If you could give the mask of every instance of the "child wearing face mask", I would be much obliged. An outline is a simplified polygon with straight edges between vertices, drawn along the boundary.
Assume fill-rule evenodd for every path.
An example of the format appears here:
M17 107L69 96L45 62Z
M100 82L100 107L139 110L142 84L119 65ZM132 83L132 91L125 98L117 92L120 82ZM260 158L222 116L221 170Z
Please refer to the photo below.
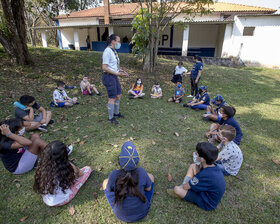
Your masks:
M182 82L182 77L186 72L187 74L187 69L183 67L183 63L181 60L176 67L173 73L173 77L171 81L172 82L176 84L178 82Z
M131 89L128 92L128 93L131 97L133 99L137 98L141 98L146 94L144 93L143 92L144 86L141 79L139 77L134 84L133 84Z
M63 107L68 106L66 107L73 106L74 104L78 104L77 98L75 97L72 98L68 97L64 89L65 89L65 83L62 81L58 81L57 86L58 87L54 90L53 95L54 104L58 107Z
M88 79L87 75L85 75L84 74L83 79L80 84L81 91L83 95L89 95L93 96L92 90L93 91L99 96L103 96L101 95L103 94L99 93L94 84L91 84Z
M225 191L225 183L224 176L221 170L215 163L218 157L218 151L217 147L207 142L202 142L197 144L196 148L196 152L194 152L194 163L189 166L188 170L183 182L180 186L176 186L167 190L167 193L172 196L175 196L192 203L196 205L204 210L209 211L214 210L220 202Z
M23 121L17 118L13 118L15 119L6 120L0 123L0 152L3 164L6 169L10 172L14 174L22 174L32 170L37 160L38 156L47 144L42 140L38 134L34 134L28 139L22 136L25 132L25 128L23 125Z
M182 97L184 96L185 90L182 86L182 82L178 82L174 92L174 94L170 99L169 97L168 102L170 102L181 103L182 101Z
M159 82L156 82L153 86L151 92L150 96L152 97L150 98L161 98L162 96L162 90L160 86Z
M213 144L217 141L217 142L221 142L218 135L217 136L217 132L219 129L220 125L230 125L234 127L236 131L236 135L232 142L236 143L238 146L241 142L243 134L239 124L234 118L234 116L236 112L235 108L230 106L222 106L220 110L221 118L221 120L217 123L215 123L210 126L210 131L206 133L206 137L207 137L209 142Z

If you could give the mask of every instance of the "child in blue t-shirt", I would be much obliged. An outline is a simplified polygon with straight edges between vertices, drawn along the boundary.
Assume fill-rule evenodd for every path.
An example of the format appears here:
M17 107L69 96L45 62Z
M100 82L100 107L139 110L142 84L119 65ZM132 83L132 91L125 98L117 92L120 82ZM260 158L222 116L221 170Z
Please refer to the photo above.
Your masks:
M196 152L194 152L194 159L195 163L190 165L188 169L187 173L182 184L173 188L167 190L168 194L177 196L187 201L191 202L195 204L201 208L208 211L216 209L225 191L225 183L224 176L219 167L214 163L218 157L218 149L213 145L207 142L202 142L197 144L196 148Z
M104 192L111 207L115 215L120 221L127 222L135 222L140 220L144 218L147 214L150 208L154 185L154 179L153 175L146 172L144 168L137 167L139 160L139 156L133 143L131 142L126 142L122 147L119 157L120 170L113 170L110 174L108 179L104 180L103 185Z
M207 111L204 115L203 113L203 120L208 121L210 120L216 122L220 122L221 119L221 115L220 110L222 106L226 106L227 104L223 97L220 95L216 95L215 98L212 99L209 106L207 107ZM217 108L214 108L215 107Z
M243 134L240 127L239 123L233 118L236 112L236 110L234 107L228 106L222 106L220 110L221 116L221 120L217 123L211 125L210 127L210 131L206 133L206 137L207 137L209 142L211 143L215 143L215 141L221 142L218 136L217 135L217 130L219 129L220 125L229 125L233 126L236 130L236 136L233 141L235 143L238 145L239 145L242 139Z
M193 100L188 103L183 105L185 107L190 107L191 109L200 110L206 110L210 103L210 97L208 93L207 92L207 88L206 86L202 86L199 88L199 92Z
M174 91L174 95L170 98L169 97L168 102L170 102L181 103L182 101L182 97L184 96L185 90L182 86L182 82L177 82L177 85Z

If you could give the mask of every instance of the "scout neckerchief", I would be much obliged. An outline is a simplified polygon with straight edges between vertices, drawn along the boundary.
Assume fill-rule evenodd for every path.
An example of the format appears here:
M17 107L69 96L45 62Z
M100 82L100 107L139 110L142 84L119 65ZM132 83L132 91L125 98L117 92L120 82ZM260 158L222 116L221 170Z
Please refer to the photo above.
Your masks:
M57 88L56 88L58 92L62 95L63 99L65 100L68 99L64 96L63 91L64 90L61 90Z
M118 55L115 49L114 49L110 46L109 46L111 50L112 50L115 55L116 61L117 59L117 65L119 70L119 63L120 63Z

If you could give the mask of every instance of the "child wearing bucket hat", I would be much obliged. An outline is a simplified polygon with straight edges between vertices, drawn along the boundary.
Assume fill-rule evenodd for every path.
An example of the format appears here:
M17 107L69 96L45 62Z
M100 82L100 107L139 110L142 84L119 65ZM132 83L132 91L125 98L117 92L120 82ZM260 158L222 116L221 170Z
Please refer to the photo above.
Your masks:
M191 109L200 110L206 110L206 109L210 104L210 97L208 93L207 92L207 87L205 86L201 86L199 89L199 93L195 96L193 100L188 102L189 103L182 105L185 107L190 107Z
M215 122L220 122L221 119L221 115L220 110L222 106L227 106L227 104L223 97L220 95L216 95L215 98L212 99L209 106L207 107L207 111L204 115L203 113L203 120L207 121L210 120L211 120ZM215 107L217 108L214 108Z
M127 222L135 222L140 220L144 218L147 214L150 208L154 185L154 179L153 175L147 173L144 168L138 167L137 166L139 162L139 156L134 144L129 141L124 143L121 149L121 152L118 159L119 164L122 168L119 170L113 170L110 174L108 179L104 180L103 185L104 192L111 207L115 215L120 221Z

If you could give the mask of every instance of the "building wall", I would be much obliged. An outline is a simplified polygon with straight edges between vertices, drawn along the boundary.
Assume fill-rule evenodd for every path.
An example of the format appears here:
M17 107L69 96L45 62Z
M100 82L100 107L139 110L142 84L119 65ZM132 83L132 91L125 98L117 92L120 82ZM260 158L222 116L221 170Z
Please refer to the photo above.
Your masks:
M127 37L129 41L130 42L133 36L133 34L132 27L113 27L114 33L118 35L119 35L119 36L121 40L122 43L124 37Z
M61 33L62 47L64 49L69 49L69 45L68 47L69 44L74 44L74 29L72 28L68 28L70 29L61 29Z
M228 56L240 57L245 63L257 65L276 66L280 66L280 44L279 40L280 34L280 16L260 16L258 17L248 16L246 17L235 17L235 21L232 32L231 44L231 48L226 52ZM255 27L254 36L243 36L244 27Z
M95 25L99 24L99 20L96 18L93 17L89 18L79 18L63 19L59 19L59 25L62 26L74 26L78 25L76 26L89 25Z

